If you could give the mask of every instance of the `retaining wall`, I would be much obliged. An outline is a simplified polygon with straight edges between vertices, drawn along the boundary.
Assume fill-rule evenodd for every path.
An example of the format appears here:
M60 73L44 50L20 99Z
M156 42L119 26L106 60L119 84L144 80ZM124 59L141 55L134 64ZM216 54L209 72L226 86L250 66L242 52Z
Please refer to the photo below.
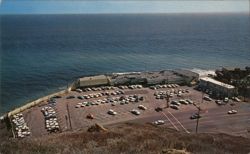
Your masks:
M28 103L22 106L11 111L7 113L7 116L10 117L25 110L35 106L39 104L44 101L46 101L52 97L58 95L66 94L67 93L72 90L72 87L75 88L73 87L74 83L73 83L65 90L64 90L48 95L38 99L34 101Z

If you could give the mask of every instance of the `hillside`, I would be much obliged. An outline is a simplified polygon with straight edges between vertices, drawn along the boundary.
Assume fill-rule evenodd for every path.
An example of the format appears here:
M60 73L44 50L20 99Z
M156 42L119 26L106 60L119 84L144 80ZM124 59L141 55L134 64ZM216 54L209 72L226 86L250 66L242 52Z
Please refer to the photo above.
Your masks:
M0 149L0 154L15 153L63 153L103 153L101 154L117 153L174 153L168 151L171 149L183 150L175 153L184 153L183 151L194 153L202 153L206 154L215 153L246 153L250 152L250 139L241 137L237 137L224 134L184 134L167 128L145 124L145 125L128 123L125 124L118 124L107 127L108 131L97 131L93 128L91 133L86 131L69 132L36 138L29 138L21 140L13 139L8 139L8 136L1 134Z

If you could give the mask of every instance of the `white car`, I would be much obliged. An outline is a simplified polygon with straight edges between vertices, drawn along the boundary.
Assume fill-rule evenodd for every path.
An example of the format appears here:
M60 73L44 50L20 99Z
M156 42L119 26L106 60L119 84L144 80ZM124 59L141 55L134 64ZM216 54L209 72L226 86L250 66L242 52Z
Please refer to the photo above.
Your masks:
M177 96L180 97L182 96L181 93L178 93Z
M204 96L204 100L208 101L212 101L212 99L208 96Z
M189 103L186 101L182 99L181 99L178 101L182 104L188 105Z
M80 108L82 106L78 104L74 107L76 108Z
M156 99L160 99L160 95L158 95L157 94Z
M232 110L228 111L228 114L236 114L238 112L235 110Z
M182 104L174 100L170 103L177 106L180 106Z
M126 102L122 101L121 100L120 105L124 105L125 103Z
M169 96L170 97L172 98L174 95L173 93L170 93Z
M228 96L227 98L226 96L223 101L226 102L230 101L229 100Z
M80 93L83 91L80 89L76 89L77 92Z
M193 101L190 99L186 99L186 100L189 104L193 104Z
M215 103L218 105L223 105L223 104L220 100L216 100Z
M138 108L142 110L147 110L147 107L143 106L144 105L139 105Z
M130 111L132 112L131 113L135 114L136 115L140 115L140 112L138 110L134 109Z
M234 100L237 102L241 102L241 101L238 97L234 97Z
M158 125L163 125L165 123L164 120L157 120L153 122L153 124Z
M118 113L113 110L111 108L108 112L108 114L112 115L116 115Z

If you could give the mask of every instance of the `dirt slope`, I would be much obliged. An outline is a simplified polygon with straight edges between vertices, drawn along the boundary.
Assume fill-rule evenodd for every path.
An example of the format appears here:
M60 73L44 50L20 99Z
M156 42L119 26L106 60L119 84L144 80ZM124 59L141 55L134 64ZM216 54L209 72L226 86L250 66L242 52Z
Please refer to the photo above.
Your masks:
M230 153L245 154L250 152L250 139L241 137L237 137L223 134L184 134L167 128L155 126L148 124L143 125L128 123L126 124L119 124L107 127L108 131L95 131L89 132L83 131L73 132L69 132L36 138L29 138L21 140L13 139L8 139L8 137L1 136L0 145L0 154L15 153L54 153L68 153L72 154L85 153L99 153L103 154L118 153L127 153L131 154L146 153L150 153L154 154L159 153L199 153L209 154L214 153Z

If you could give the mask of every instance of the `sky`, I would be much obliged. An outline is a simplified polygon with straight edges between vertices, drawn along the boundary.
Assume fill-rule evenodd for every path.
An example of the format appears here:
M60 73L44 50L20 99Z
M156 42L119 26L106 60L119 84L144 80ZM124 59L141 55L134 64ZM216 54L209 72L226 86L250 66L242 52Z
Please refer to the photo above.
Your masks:
M66 0L0 0L0 14L76 14L109 13L214 13L233 12L238 13L242 12L245 13L249 13L249 0L155 0L118 0L114 1L110 0L72 0L74 1Z

